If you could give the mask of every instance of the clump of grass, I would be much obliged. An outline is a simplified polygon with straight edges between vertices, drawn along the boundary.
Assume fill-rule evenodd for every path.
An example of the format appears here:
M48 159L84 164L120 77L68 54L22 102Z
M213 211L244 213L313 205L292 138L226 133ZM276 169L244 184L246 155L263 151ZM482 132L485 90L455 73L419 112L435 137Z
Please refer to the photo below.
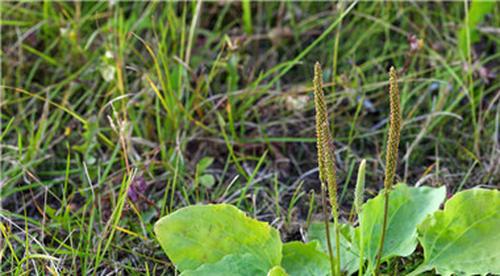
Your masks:
M401 119L400 101L399 90L397 82L398 80L396 71L394 67L390 67L390 78L389 82L390 84L389 90L390 98L390 121L386 155L386 162L384 186L384 214L383 225L377 257L376 268L375 267L376 274L378 274L384 242L387 225L387 216L388 212L389 196L394 180L398 154L398 150L400 139L400 132L402 117Z

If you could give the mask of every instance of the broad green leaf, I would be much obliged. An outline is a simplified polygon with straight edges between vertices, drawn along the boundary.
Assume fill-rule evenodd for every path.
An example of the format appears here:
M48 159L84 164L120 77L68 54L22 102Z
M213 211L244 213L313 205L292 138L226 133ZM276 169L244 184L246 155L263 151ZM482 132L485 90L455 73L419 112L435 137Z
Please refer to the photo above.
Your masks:
M267 274L267 276L288 276L287 272L280 266L274 266Z
M394 256L408 256L414 251L417 245L417 225L423 221L426 216L437 210L445 198L446 191L444 186L439 188L423 187L409 187L405 184L401 183L394 187L389 196L389 207L386 233L382 255L382 261ZM360 231L362 231L362 244L358 248L362 246L365 258L368 260L368 269L371 270L375 264L376 255L378 250L382 228L384 209L384 199L383 190L374 198L369 200L363 205L360 217L360 226L356 228L356 244L359 244Z
M354 235L354 230L351 225L345 224L340 224L340 241L341 249L340 247L341 263L341 270L350 274L351 274L358 270L359 262L359 253L356 246L352 245L352 238ZM328 254L327 241L326 237L325 224L323 223L314 223L309 227L308 234L308 240L312 241L316 240L320 243L322 251L326 254ZM335 235L335 230L334 225L332 222L329 226L331 242L333 251L336 252Z
M458 34L458 41L459 47L463 55L467 56L468 52L470 51L469 46L467 39L467 30L469 30L469 38L471 44L479 41L479 34L477 30L477 25L483 21L485 15L492 11L495 6L495 1L491 1L473 0L470 8L468 12L468 24L464 24L465 26L461 28Z
M489 190L477 188L457 193L446 203L444 209L436 212L425 220L418 228L420 242L424 249L424 264L425 270L436 268L437 272L444 275L457 274L491 274L500 275L500 192L496 190Z
M212 187L215 183L215 179L214 179L213 175L209 174L205 174L205 175L200 176L199 181L201 184L202 185L208 188Z
M232 254L226 256L219 261L215 263L204 264L200 266L195 270L187 270L183 272L180 276L245 276L266 275L267 270L262 268L259 264L260 260L255 256L251 254L246 254L240 255Z
M256 261L255 265L265 272L281 262L281 254L282 245L278 231L267 224L248 217L234 206L226 204L219 204L215 205L196 205L183 208L159 220L155 226L155 233L163 249L179 271L194 270L204 264L212 264L218 262L228 255L244 255L246 259L251 258L245 255L250 255L252 259Z
M283 244L283 253L282 266L290 276L317 276L330 275L331 270L330 265L329 258L326 254L322 252L318 241L311 242L306 244L296 241Z

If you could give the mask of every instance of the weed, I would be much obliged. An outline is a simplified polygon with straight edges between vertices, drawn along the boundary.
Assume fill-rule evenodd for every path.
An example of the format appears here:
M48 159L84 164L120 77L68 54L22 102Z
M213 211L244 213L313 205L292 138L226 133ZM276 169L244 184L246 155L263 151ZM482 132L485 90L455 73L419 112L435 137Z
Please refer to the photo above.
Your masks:
M379 200L367 205L383 187L389 106L386 72L389 64L404 64L399 71L402 129L397 170L398 180L418 186L445 187L451 197L474 187L498 188L500 167L498 135L500 128L498 65L499 6L475 1L458 3L398 2L295 2L212 1L181 2L159 1L126 2L0 1L0 274L82 274L173 275L176 269L155 240L153 223L183 207L199 204L231 204L280 231L282 242L295 241L287 247L284 265L303 264L294 252L315 252L317 243L295 244L316 236L330 275L331 265L326 240L331 241L332 256L337 257L336 228L331 224L316 225L323 218L332 221L327 178L322 188L318 179L313 94L313 63L322 60L323 90L334 143L340 240L341 271L351 271L362 263L364 275L373 271L382 229L369 219L380 221ZM405 257L409 248L384 244L383 253L398 249L399 256L381 260L380 274L405 274L427 261L429 266L440 265L447 254L424 256L424 251ZM364 200L355 200L355 171L361 160L366 158ZM410 191L394 185L389 202ZM355 259L359 252L345 251L346 247L363 247L363 261ZM385 240L393 240L393 221L389 218ZM431 212L436 203L421 207L417 217ZM354 231L364 238L349 240L343 235ZM205 156L213 158L211 165L203 170ZM377 236L363 242L366 232ZM412 239L398 239L397 244L404 245ZM325 240L325 227L332 231Z
M389 82L390 86L389 90L390 104L390 111L389 132L387 144L385 177L384 184L384 217L382 225L382 232L377 256L376 273L377 275L382 255L387 224L388 215L389 199L390 192L392 188L394 180L398 156L398 149L400 140L401 116L399 90L397 82L398 80L395 68L391 66L390 71L390 77Z
M425 250L424 261L409 275L415 275L434 268L439 272L454 273L497 273L500 269L494 258L477 258L470 254L462 263L456 260L459 254L448 251L448 246L458 250L472 251L477 245L468 239L472 236L478 242L497 244L495 230L499 223L500 192L494 190L476 189L460 192L447 202L443 211L438 210L445 198L445 188L418 187L413 189L404 184L399 184L393 189L400 133L401 117L397 79L394 67L390 68L390 125L387 145L385 187L378 196L362 204L365 178L365 160L360 165L355 193L355 207L360 219L359 226L355 228L351 225L338 223L336 195L335 166L333 159L333 140L329 130L328 117L322 86L320 66L318 62L315 66L314 93L316 112L317 140L319 173L324 196L324 182L328 183L329 196L335 222L331 225L325 215L325 224L312 224L309 230L310 244L294 241L283 244L277 230L264 223L247 217L235 207L227 204L190 206L179 210L159 220L155 226L155 233L163 249L183 275L272 275L313 276L324 275L339 276L345 273L363 275L363 268L366 261L369 273L379 275L381 260L387 261L396 256L409 256L415 251L417 240L417 227L420 231L418 238ZM496 246L488 246L481 255L495 255ZM491 204L483 209L472 206L486 200ZM471 214L459 213L464 205L471 206ZM335 255L330 241L332 234L335 238Z

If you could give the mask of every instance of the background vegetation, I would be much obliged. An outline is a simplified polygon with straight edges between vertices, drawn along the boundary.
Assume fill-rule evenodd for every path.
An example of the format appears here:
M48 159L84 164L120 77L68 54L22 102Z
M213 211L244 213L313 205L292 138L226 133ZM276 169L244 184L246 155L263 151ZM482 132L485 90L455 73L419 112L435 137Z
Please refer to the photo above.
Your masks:
M498 188L500 174L498 48L500 19L498 3L491 2L484 13L463 2L446 3L396 2L385 3L265 2L260 3L220 1L200 4L196 2L45 2L41 3L1 2L1 91L0 178L2 206L0 213L0 272L83 275L90 273L173 274L173 268L155 240L152 225L161 216L186 205L213 202L234 204L279 229L286 240L300 240L310 220L321 218L316 157L312 83L314 62L323 64L328 105L334 127L342 220L352 220L352 198L357 166L362 158L367 158L367 193L373 195L383 187L384 146L388 115L388 69L392 65L399 69L403 118L397 179L414 185L446 186L450 193L478 185ZM410 262L418 262L418 258L390 264L393 271Z

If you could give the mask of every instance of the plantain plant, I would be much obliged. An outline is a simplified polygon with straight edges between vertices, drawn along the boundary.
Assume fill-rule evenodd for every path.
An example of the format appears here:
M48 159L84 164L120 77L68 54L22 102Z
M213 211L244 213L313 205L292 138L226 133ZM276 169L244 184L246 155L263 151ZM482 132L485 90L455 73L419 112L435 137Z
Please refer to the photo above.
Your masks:
M393 184L397 165L398 149L400 139L401 117L399 91L397 81L397 76L395 68L391 66L390 71L390 77L389 81L390 85L389 91L390 101L390 119L388 139L387 143L386 162L384 186L384 211L382 227L375 268L377 274L379 268L384 246L385 235L387 230L387 225L389 201L389 195Z
M336 193L337 189L333 140L329 125L326 102L322 87L322 76L320 64L316 64L314 82L319 175L322 191L323 207L326 211L325 191L327 189L333 217L332 224L325 215L325 221L312 223L309 227L306 242L294 241L283 243L277 230L266 223L250 218L234 206L227 204L194 205L182 208L162 218L155 224L154 231L161 246L182 276L196 275L200 276L221 275L252 276L257 275L280 276L289 275L294 276L353 275L379 275L382 264L396 257L407 257L413 254L419 243L424 250L424 258L417 267L406 269L404 274L413 276L431 270L443 275L500 274L500 191L476 188L459 192L446 201L443 210L439 209L446 197L446 187L411 187L403 183L393 185L396 171L401 119L396 71L391 67L389 95L391 106L387 147L384 188L377 196L364 202L363 196L365 183L366 160L361 161L355 191L354 207L358 217L358 226L340 222Z
M340 235L338 223L337 183L336 182L336 169L334 155L334 148L333 139L330 131L326 101L322 86L322 72L320 64L317 62L315 66L314 78L313 82L314 86L314 98L316 113L316 125L317 143L318 159L319 177L321 184L321 191L323 207L326 211L325 188L325 183L328 183L328 193L331 206L334 223L333 227L335 230L335 249L336 247L335 257L329 241L328 246L328 250L330 257L330 263L332 274L336 275L340 275ZM325 223L326 235L329 235L329 228L327 216L325 214Z

